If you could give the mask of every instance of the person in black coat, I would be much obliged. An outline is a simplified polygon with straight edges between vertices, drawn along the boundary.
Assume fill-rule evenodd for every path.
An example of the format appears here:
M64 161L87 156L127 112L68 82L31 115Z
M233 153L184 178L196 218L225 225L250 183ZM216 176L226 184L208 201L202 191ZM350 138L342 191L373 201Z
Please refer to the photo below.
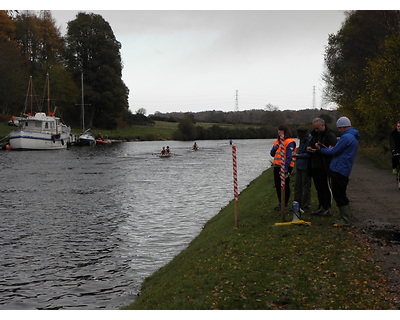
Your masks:
M400 155L400 121L398 121L396 125L396 128L391 132L390 137L390 147L392 154L392 166L393 174L397 174L397 166L399 165Z
M317 193L319 205L316 211L312 212L313 215L327 216L331 216L332 194L329 179L329 169L331 160L330 156L323 155L323 154L315 151L317 150L316 143L322 148L327 148L335 146L337 141L337 138L335 133L327 127L324 120L320 118L315 118L312 123L314 129L311 133L312 138L310 140L309 145L306 150L311 155L309 162L310 166L310 170Z

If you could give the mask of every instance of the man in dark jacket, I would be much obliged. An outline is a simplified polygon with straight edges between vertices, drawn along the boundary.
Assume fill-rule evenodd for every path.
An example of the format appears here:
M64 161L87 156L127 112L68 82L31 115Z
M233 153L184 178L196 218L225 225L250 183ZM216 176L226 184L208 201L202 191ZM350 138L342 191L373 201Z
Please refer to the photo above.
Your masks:
M400 153L400 121L398 121L396 125L396 128L391 132L390 137L390 147L392 154L392 166L393 174L397 174L397 166L399 165Z
M318 153L333 157L330 166L333 196L340 212L340 219L334 222L334 226L346 226L351 225L351 221L352 217L349 205L349 199L347 198L346 191L350 175L355 159L358 148L360 136L358 131L351 127L351 121L346 117L340 117L337 122L337 127L341 137L335 147L331 148L322 148L317 144Z
M315 118L313 121L314 130L311 134L312 138L307 149L311 156L309 161L311 168L311 173L315 187L317 192L319 205L316 211L312 212L313 215L327 216L331 216L331 211L332 196L329 179L329 169L331 157L327 156L322 153L316 152L318 145L324 148L332 147L336 145L337 139L335 133L331 130L327 128L324 120L320 118Z

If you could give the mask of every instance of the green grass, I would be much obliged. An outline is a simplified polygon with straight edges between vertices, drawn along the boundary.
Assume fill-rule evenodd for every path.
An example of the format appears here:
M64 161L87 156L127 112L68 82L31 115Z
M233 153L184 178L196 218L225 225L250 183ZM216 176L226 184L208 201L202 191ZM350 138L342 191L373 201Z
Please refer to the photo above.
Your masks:
M111 130L105 130L92 128L90 131L96 136L100 131L104 137L109 137L110 139L121 140L172 140L173 134L177 129L178 123L173 123L163 122L157 121L154 126L133 126L125 129ZM6 124L2 123L0 126L0 139L8 135L11 131L16 130L16 127L11 127ZM82 129L73 129L71 133L78 135L82 133Z
M111 139L120 140L124 140L128 141L137 140L147 141L158 140L172 140L175 129L162 126L158 126L157 124L154 126L134 126L124 129L112 130L92 129L89 131L96 135L100 132L102 133L103 137L107 137ZM73 130L72 132L75 134L80 134L82 130Z
M155 121L155 126L133 126L128 128L115 130L106 130L91 128L90 131L96 136L100 131L104 137L116 140L124 140L128 141L137 140L145 141L162 140L172 140L173 138L174 132L178 130L178 122ZM9 126L5 123L0 123L0 139L8 135L11 131L17 128ZM196 123L196 126L200 126L206 128L216 125L223 127L233 127L234 125L225 124L203 123ZM71 133L78 135L82 133L82 129L73 128ZM256 125L251 127L257 127Z
M355 229L342 229L332 227L332 221L336 218L308 217L304 220L312 221L312 226L274 226L274 222L280 222L280 214L272 209L278 203L273 187L272 170L267 170L241 193L239 199L239 230L234 230L234 211L232 202L206 224L200 235L192 241L188 248L180 253L169 263L144 281L140 296L127 309L303 309L393 309L392 298L385 288L385 282L379 266L374 261L369 247L358 239ZM289 213L287 219L292 219Z

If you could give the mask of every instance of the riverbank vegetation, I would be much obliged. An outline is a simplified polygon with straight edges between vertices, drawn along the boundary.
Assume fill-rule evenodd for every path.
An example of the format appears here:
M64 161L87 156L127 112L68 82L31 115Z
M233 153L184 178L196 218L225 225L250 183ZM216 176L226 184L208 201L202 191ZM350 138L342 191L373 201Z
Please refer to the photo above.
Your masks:
M241 193L239 199L239 230L234 230L234 207L232 202L206 224L199 236L192 241L190 245L169 263L144 281L140 295L127 309L291 309L393 309L393 298L385 289L385 281L380 268L371 257L370 247L366 244L357 240L357 235L350 229L332 228L333 218L325 218L306 215L305 220L312 222L312 226L291 226L277 227L273 224L280 221L280 214L273 209L277 202L273 182L272 170L267 170ZM312 199L316 199L314 188ZM291 215L287 214L287 219L291 220Z
M324 74L325 88L325 98L329 101L336 103L339 107L339 111L350 118L354 126L359 129L364 140L375 143L388 140L389 133L395 126L396 121L400 119L400 97L398 88L400 83L400 70L398 66L400 55L400 12L396 10L387 11L383 10L358 10L348 12L340 30L335 34L329 35L325 56L326 73Z

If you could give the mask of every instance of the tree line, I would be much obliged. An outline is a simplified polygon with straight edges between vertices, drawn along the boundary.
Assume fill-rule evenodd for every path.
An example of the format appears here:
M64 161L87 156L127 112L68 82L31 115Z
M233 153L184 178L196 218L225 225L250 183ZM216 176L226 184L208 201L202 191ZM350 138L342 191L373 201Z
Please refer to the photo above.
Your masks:
M163 121L178 122L178 129L174 135L174 140L205 140L228 139L258 139L275 138L277 135L277 129L281 124L285 124L291 129L293 137L296 137L296 132L299 127L306 127L310 133L313 129L312 124L312 120L317 117L324 119L328 127L335 129L335 124L340 115L338 111L334 110L314 109L307 109L294 111L290 110L281 111L251 110L236 112L208 111L193 113L169 113L163 114L159 112L150 116L150 119Z
M52 107L57 107L57 112L68 125L81 126L81 74L84 79L85 126L112 129L116 128L117 124L125 119L136 119L129 111L128 98L129 90L122 80L122 65L120 53L121 45L117 40L108 22L104 20L102 16L96 14L79 12L74 20L68 22L66 36L62 36L53 19L50 11L42 11L38 13L27 11L4 11L0 12L0 95L0 113L6 116L13 115L19 115L23 109L28 85L29 77L32 76L34 87L34 96L37 101L37 111L43 111L40 98L43 94L46 75L49 74L50 82Z
M362 137L368 141L379 141L386 140L396 121L400 119L400 11L396 10L387 11L381 10L359 10L348 12L340 30L335 34L329 35L328 42L325 52L326 73L322 76L326 84L325 91L325 99L336 103L339 107L339 111L350 118L353 124L360 130Z

